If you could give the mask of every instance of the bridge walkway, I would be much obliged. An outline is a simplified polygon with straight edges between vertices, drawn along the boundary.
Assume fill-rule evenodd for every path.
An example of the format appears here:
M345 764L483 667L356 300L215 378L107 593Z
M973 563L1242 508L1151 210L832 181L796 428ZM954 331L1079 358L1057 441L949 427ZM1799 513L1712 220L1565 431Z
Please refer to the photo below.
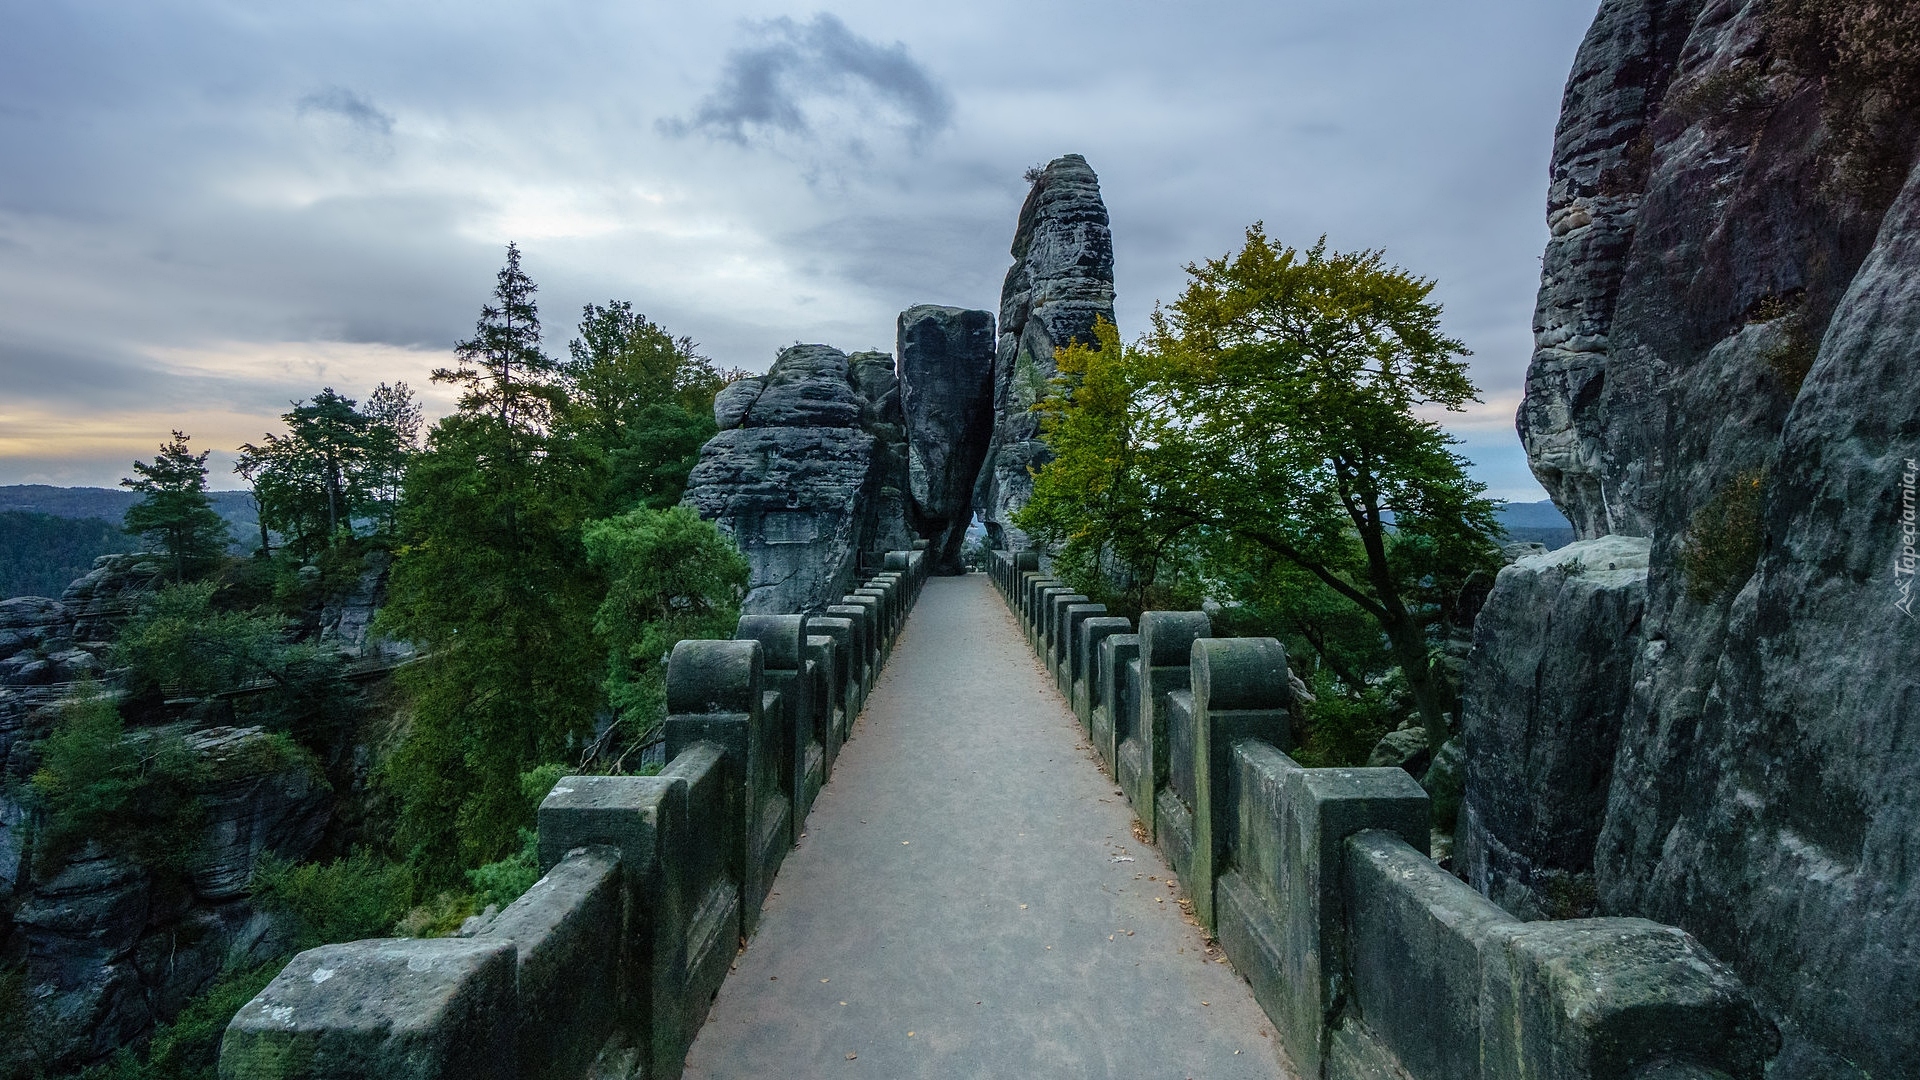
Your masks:
M1027 648L1019 627L984 575L930 579L795 850L777 878L757 934L739 956L688 1056L686 1077L713 1080L749 1077L990 1078L1273 1078L1286 1076L1270 1023L1243 982L1191 921L1157 850L1134 839L1129 805L1104 775L1076 720Z

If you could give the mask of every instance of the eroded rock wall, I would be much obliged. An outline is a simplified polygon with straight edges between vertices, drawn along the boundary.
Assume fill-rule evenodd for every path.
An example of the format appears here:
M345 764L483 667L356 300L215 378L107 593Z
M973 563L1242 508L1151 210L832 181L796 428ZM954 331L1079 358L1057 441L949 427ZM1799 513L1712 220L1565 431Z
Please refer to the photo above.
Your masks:
M733 383L715 401L715 417L722 430L709 440L689 478L684 502L732 536L751 566L749 591L741 609L746 615L811 612L836 601L855 585L861 552L911 545L905 522L906 476L905 430L891 356L859 353L855 359L827 345L796 345L783 350L766 375Z
M1003 285L993 380L994 430L975 496L994 546L1019 550L1031 545L1010 518L1032 495L1031 469L1044 464L1048 454L1030 407L1048 393L1050 379L1058 373L1052 354L1076 339L1090 344L1096 319L1114 320L1113 240L1095 172L1079 154L1069 154L1053 160L1036 178L1021 211L1011 251L1014 260Z
M951 574L962 572L961 552L974 510L974 491L994 430L993 381L996 348L994 315L990 312L921 304L901 313L898 320L897 345L908 437L909 475L914 527L930 543L929 553L934 573Z
M1556 148L1534 360L1518 425L1537 475L1583 536L1643 537L1650 551L1639 630L1618 634L1621 613L1503 575L1478 628L1471 693L1490 694L1530 639L1598 644L1615 635L1616 654L1590 656L1590 681L1545 687L1537 705L1478 701L1512 731L1546 732L1575 712L1574 692L1603 704L1582 722L1618 729L1592 867L1598 909L1680 924L1740 970L1778 1013L1788 1043L1773 1073L1801 1077L1906 1075L1920 1044L1920 742L1920 628L1899 606L1911 461L1920 451L1920 188L1910 135L1889 147L1896 183L1876 187L1836 168L1832 84L1787 56L1769 29L1770 0L1605 0L1573 70ZM1537 786L1579 747L1570 740L1545 755L1511 739L1469 770L1468 806L1490 804L1493 777ZM1548 839L1514 842L1482 819L1480 840L1500 842L1531 863L1554 859Z

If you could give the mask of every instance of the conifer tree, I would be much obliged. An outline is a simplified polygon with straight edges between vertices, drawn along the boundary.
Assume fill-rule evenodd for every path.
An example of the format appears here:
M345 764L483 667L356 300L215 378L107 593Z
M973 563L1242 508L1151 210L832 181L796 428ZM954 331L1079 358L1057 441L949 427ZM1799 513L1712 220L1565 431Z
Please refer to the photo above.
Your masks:
M124 526L127 531L144 537L149 547L166 555L171 563L175 581L185 581L190 573L206 568L224 552L230 538L227 524L212 508L206 493L206 450L196 455L189 448L190 436L176 429L150 465L137 460L132 465L139 478L124 478L120 485L142 493L145 497L125 513Z

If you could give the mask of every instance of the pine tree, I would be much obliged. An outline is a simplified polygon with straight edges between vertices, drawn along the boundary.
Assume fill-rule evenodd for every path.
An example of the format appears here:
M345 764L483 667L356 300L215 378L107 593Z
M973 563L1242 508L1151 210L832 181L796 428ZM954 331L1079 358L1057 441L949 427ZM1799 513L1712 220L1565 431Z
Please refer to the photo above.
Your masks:
M497 273L492 303L484 305L474 337L455 345L456 367L435 369L432 381L461 385L460 412L475 419L490 418L507 457L514 460L548 429L560 393L553 383L559 365L541 350L541 327L534 295L538 288L522 270L517 244L508 244L506 265Z
M122 479L121 486L143 493L145 497L125 513L125 530L144 537L149 547L165 554L172 563L175 581L185 581L190 573L204 569L223 554L230 539L228 525L212 508L206 493L206 451L194 455L187 446L191 437L176 429L150 465L136 460L132 467L139 477Z

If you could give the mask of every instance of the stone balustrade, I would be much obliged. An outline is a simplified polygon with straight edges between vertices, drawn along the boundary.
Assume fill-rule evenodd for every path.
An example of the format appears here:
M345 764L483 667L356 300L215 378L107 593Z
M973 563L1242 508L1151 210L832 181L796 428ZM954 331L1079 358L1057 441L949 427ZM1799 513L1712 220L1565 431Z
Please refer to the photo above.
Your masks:
M472 937L372 940L324 946L300 954L231 1021L223 1040L219 1069L222 1080L401 1080L576 1080L592 1076L676 1077L742 938L753 934L762 904L929 572L926 552L920 549L887 554L884 571L822 615L745 615L733 641L680 641L669 658L666 767L656 776L572 776L561 779L538 810L540 881Z
M1201 612L1147 612L1136 629L1044 572L1035 553L997 553L988 570L1040 658L1056 676L1107 769L1186 887L1195 917L1248 980L1300 1075L1345 1080L1396 1077L1429 1080L1760 1078L1779 1037L1733 972L1683 930L1629 917L1531 922L1515 918L1428 859L1430 809L1427 794L1400 768L1303 768L1289 756L1294 708L1283 647L1276 639L1216 639Z

